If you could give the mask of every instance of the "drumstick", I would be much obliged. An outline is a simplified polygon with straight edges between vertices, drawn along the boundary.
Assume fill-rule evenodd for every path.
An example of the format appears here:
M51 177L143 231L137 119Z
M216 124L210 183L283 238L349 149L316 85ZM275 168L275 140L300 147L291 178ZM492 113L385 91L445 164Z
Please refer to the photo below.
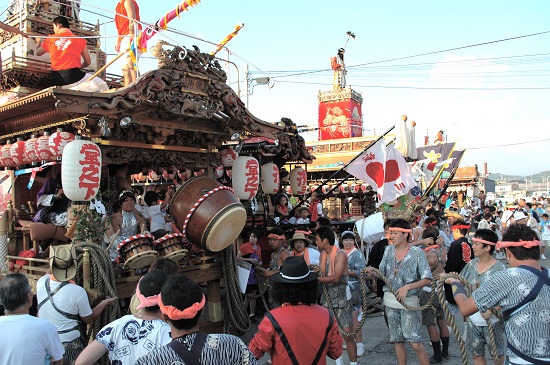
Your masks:
M120 228L112 237L111 235L109 246L108 244L107 251L109 251L110 250L112 245L113 245L116 240L117 237L120 236L121 230L120 232Z

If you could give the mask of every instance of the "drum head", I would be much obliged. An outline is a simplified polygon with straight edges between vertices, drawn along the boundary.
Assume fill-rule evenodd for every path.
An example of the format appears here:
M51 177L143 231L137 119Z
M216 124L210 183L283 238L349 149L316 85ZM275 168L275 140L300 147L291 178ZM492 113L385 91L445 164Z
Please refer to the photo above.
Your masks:
M177 262L185 258L187 255L188 250L186 249L181 249L183 250L178 250L164 256L164 257L176 262Z
M150 265L158 255L158 251L154 250L149 251L141 252L132 256L132 257L125 261L124 267L132 269L138 269L146 267Z
M230 204L219 212L210 222L204 232L201 241L202 247L214 252L220 251L227 247L238 237L246 223L247 216L246 211L241 204Z

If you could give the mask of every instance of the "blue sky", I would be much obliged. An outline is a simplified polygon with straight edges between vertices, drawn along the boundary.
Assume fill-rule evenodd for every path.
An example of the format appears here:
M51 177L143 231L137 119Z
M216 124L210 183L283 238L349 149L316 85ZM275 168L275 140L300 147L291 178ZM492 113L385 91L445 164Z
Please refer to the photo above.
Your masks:
M432 141L438 129L444 129L449 141L457 141L457 148L468 148L462 166L488 163L489 172L528 175L550 169L549 157L550 143L548 101L550 97L550 33L527 37L520 36L550 31L550 0L512 1L438 1L434 0L400 1L347 1L301 0L295 1L205 0L170 23L171 28L214 43L218 42L241 21L246 25L229 44L229 60L238 64L242 100L246 100L244 81L247 62L253 78L270 76L274 86L256 85L249 97L249 109L259 118L273 122L287 116L300 125L317 125L317 91L330 89L332 76L329 59L346 43L346 31L352 31L357 36L347 44L346 60L348 84L363 95L363 122L366 134L380 133L399 121L403 113L416 122L417 142L422 143L426 130ZM83 1L81 17L90 22L108 22L116 5L116 0L100 1ZM142 21L153 23L179 2L139 0ZM165 30L150 41L150 47L159 39L189 47L195 44L208 53L213 45ZM144 59L141 64L142 72L154 68L156 61ZM231 85L237 90L237 73L232 65L229 71ZM101 47L114 54L114 40L108 37ZM114 23L101 27L109 37L115 33ZM316 131L305 135L306 139L316 139ZM117 62L108 72L119 73ZM218 55L227 59L228 53L223 49ZM494 41L517 37L521 38L499 42ZM467 46L489 42L493 43L472 47ZM106 16L90 14L87 9ZM300 76L291 74L309 72Z

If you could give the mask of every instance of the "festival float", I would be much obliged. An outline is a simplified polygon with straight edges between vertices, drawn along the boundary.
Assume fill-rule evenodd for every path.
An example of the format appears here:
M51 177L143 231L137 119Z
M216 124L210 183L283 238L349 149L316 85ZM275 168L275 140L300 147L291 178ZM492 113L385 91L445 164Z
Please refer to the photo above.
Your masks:
M78 283L90 290L90 296L117 296L122 299L130 299L141 275L154 257L165 255L179 262L183 274L206 287L208 294L208 321L215 326L225 325L225 330L244 331L249 323L247 313L242 313L241 294L237 286L234 243L247 221L254 218L249 201L255 200L258 192L267 195L278 191L278 171L288 160L308 162L313 159L296 130L283 123L268 123L252 115L236 93L227 83L227 76L216 55L243 25L238 26L210 53L205 53L195 46L188 48L170 45L161 40L151 48L151 54L158 59L158 68L143 74L129 86L122 88L120 76L105 74L106 56L99 48L99 24L89 24L80 20L78 9L61 2L48 3L32 1L9 17L0 32L2 64L1 80L3 93L0 103L0 142L2 146L0 182L0 209L2 216L0 230L0 263L2 272L23 272L33 282L46 273L49 261L40 252L45 241L55 244L71 241L77 248L79 267ZM113 196L111 167L128 163L134 187L141 186L146 189L155 185L175 186L175 193L168 211L179 233L154 241L147 234L131 237L119 245L120 265L114 266L99 242L103 240L102 215L108 202ZM24 33L46 36L52 33L52 19L61 14L68 16L76 35L85 36L93 61L89 70L105 81L110 88L103 92L82 91L50 86L48 56L34 56L35 41ZM36 210L35 198L40 186L41 173L46 167L60 163L64 190L77 209L66 228L31 222ZM146 49L145 41L166 27L168 22L199 1L184 2L152 26L146 27L137 39L137 47ZM221 287L225 287L225 310L232 316L222 316ZM102 319L106 323L120 314L119 310Z

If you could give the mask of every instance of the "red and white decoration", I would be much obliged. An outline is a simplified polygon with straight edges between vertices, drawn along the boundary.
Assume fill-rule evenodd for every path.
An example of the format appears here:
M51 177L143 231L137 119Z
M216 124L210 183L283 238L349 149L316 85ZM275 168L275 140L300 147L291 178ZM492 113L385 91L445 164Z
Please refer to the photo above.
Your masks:
M306 193L307 181L307 171L300 167L295 167L290 173L289 182L294 195L303 195Z
M410 173L406 163L403 157L395 148L393 144L386 148L385 142L382 138L379 142L364 152L346 168L347 172L364 181L377 190L377 201L376 206L378 207L383 203L397 198L408 193L416 184Z
M361 191L361 185L359 184L352 184L350 188L350 191L353 193L359 193L357 192Z
M1 157L2 165L6 167L14 167L16 166L11 156L11 143L8 143L3 146L2 145L1 153Z
M237 159L238 155L233 149L233 148L229 147L229 148L222 149L219 153L220 155L220 159L223 167L228 168L232 167L234 163L235 160Z
M64 193L71 201L88 201L94 198L99 190L101 178L101 151L98 145L90 141L82 140L74 140L66 145L63 151L62 158L62 167L61 174Z
M26 157L25 152L25 143L22 139L18 139L18 141L12 144L10 150L11 158L15 166L17 166L29 163L31 161Z
M25 155L27 159L31 162L36 162L40 161L35 149L35 143L37 139L38 138L34 137L24 142L26 143L25 144Z
M348 184L344 183L341 186L340 184L340 189L341 193L342 193L346 194L350 192L350 188Z
M178 175L182 181L185 181L191 178L193 174L191 170L187 168L182 168L184 169L178 170Z
M61 157L64 149L67 144L75 139L75 137L72 133L68 132L61 131L57 131L49 136L48 143L49 147L53 152L56 158Z
M46 132L43 136L37 138L35 142L35 151L38 156L39 160L37 161L52 161L56 159L56 155L49 145L49 139L50 135Z
M321 189L323 195L326 195L331 189L331 187L327 185L323 185Z
M148 174L148 179L152 181L156 181L159 180L159 176L158 175L154 170L150 170Z
M269 194L276 194L279 190L280 180L279 169L277 165L273 163L266 163L261 166L261 186L264 193Z
M233 180L232 184L236 196L243 200L248 200L254 198L259 188L260 180L260 170L258 161L254 158L250 156L238 156L233 163L232 169L233 171Z

